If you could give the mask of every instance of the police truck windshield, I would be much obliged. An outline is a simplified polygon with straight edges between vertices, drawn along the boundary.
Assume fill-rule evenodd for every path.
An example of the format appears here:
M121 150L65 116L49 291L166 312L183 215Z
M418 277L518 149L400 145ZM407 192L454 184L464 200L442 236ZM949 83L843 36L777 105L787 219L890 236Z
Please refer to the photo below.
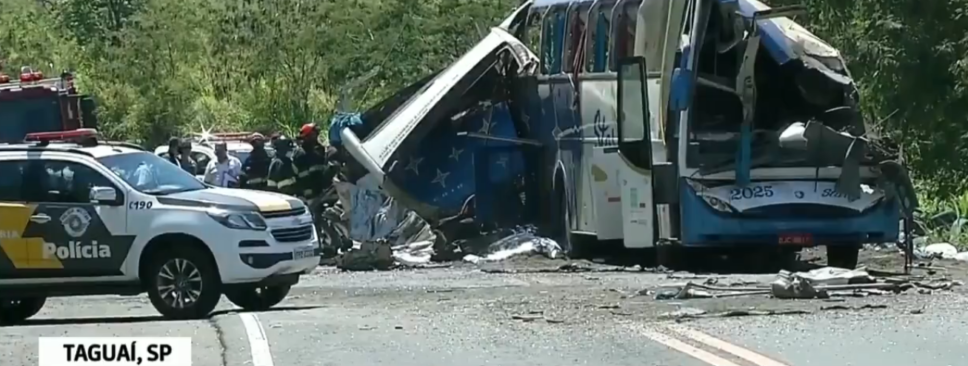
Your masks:
M0 142L13 142L22 141L27 133L57 131L62 129L61 112L57 96L36 98L0 100Z
M161 195L205 189L206 186L181 168L158 156L147 152L133 152L102 157L98 160L134 188L146 194Z

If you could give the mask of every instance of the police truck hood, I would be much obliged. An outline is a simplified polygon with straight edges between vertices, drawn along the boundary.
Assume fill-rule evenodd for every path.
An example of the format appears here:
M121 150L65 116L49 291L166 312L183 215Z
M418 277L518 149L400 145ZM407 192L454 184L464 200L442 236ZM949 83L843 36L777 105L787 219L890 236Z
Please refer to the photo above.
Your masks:
M192 191L175 193L157 198L160 203L168 205L200 207L201 206L264 212L275 212L299 209L305 207L304 203L297 198L270 192L241 189L221 188L211 188Z

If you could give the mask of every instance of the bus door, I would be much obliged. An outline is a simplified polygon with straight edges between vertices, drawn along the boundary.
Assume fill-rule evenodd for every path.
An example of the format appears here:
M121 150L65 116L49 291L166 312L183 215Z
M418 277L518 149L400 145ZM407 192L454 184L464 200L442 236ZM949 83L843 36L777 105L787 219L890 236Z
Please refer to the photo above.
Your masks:
M617 152L623 163L619 168L618 177L620 182L624 244L625 248L648 248L655 246L655 203L653 191L653 168L650 124L651 116L649 109L649 95L647 85L646 58L639 56L619 60L618 75L618 140Z

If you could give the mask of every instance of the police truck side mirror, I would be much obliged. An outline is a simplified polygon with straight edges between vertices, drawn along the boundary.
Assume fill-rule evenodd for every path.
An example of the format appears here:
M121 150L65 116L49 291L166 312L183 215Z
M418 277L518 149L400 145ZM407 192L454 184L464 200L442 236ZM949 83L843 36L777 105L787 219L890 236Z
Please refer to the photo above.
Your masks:
M96 186L91 188L90 192L90 196L91 202L96 203L103 203L108 204L113 203L117 203L118 198L117 191L111 187L106 187Z

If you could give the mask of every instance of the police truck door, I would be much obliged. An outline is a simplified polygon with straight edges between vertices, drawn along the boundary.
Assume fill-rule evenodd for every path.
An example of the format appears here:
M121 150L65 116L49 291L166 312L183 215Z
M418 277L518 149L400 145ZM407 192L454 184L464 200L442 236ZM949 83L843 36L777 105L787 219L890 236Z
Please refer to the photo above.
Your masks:
M126 235L126 211L123 192L101 172L78 161L29 159L24 176L28 183L21 189L27 201L33 208L23 232L23 238L31 238L26 245L38 247L27 249L32 252L27 263L20 263L21 274L28 278L44 277L49 278L56 277L65 278L122 276L122 266L133 241L133 237ZM96 202L91 199L90 192L92 187L114 188L118 198L109 202Z
M628 248L644 248L653 247L655 242L654 225L654 205L652 185L652 152L650 126L649 100L646 84L646 58L639 56L621 60L618 72L618 132L619 142L618 151L623 163L619 172L623 224L624 246Z

